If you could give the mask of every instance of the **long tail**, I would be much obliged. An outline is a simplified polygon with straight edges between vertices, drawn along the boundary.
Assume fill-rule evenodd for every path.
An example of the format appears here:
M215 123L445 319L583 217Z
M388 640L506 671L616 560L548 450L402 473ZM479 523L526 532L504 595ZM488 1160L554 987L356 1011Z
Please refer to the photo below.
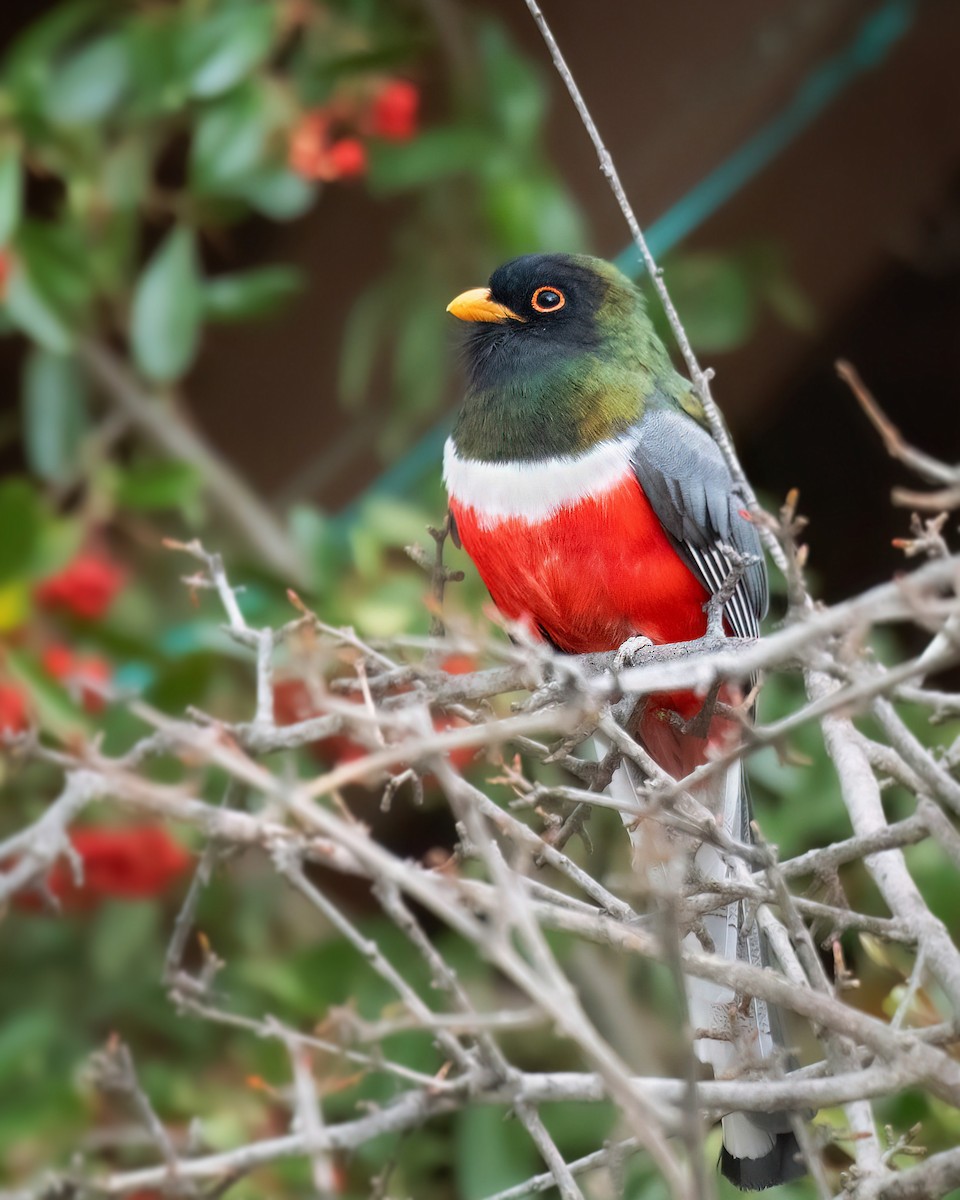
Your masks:
M686 976L686 990L692 1028L714 1035L695 1038L694 1046L698 1059L712 1065L717 1079L750 1073L751 1068L762 1068L764 1059L783 1054L784 1041L778 1012L763 1001L752 997L745 1006L731 988ZM762 1190L804 1175L806 1170L788 1114L732 1113L722 1119L721 1173L742 1190ZM716 953L732 961L741 960L760 966L766 961L765 947L757 922L748 918L743 901L734 901L703 916L703 925ZM727 771L708 782L697 795L732 837L744 842L752 841L750 800L740 762L732 765ZM672 751L686 757L686 747L663 745L683 736L660 722L657 729L642 728L648 751L678 778L692 765L670 761ZM732 877L732 869L713 846L703 843L694 856L694 868L704 880L726 881ZM632 804L636 798L632 765L625 763L616 771L608 790L619 799ZM645 842L643 827L630 835L640 869L669 870ZM704 950L699 934L691 932L684 937L683 948L693 951Z

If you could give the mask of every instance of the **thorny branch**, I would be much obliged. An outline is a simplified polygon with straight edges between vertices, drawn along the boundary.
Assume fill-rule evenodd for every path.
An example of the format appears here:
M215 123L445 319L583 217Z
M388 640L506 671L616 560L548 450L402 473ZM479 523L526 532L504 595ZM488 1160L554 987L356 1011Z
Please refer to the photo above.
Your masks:
M441 557L447 529L430 530L435 552L413 554L431 572L433 635L374 646L351 629L333 629L291 593L296 615L280 629L251 627L220 558L196 542L171 546L196 564L187 586L214 593L225 616L224 633L251 655L250 719L233 721L196 713L174 718L138 701L128 705L143 732L117 755L97 745L55 747L26 734L7 747L13 761L45 763L61 784L41 816L0 842L0 904L43 883L56 860L71 856L69 829L94 802L192 828L203 853L158 971L179 1014L278 1043L289 1062L289 1130L218 1151L174 1137L142 1089L125 1046L113 1039L94 1061L93 1081L123 1100L145 1132L140 1165L118 1167L91 1151L76 1157L61 1183L84 1195L111 1196L149 1189L175 1196L201 1186L217 1196L250 1171L297 1156L310 1164L316 1194L333 1192L332 1156L478 1105L507 1105L542 1158L544 1170L488 1199L509 1200L555 1187L569 1200L591 1194L589 1180L601 1174L616 1195L628 1158L652 1164L675 1196L694 1200L712 1187L702 1148L703 1124L731 1111L797 1113L845 1104L852 1167L842 1187L850 1199L942 1196L960 1181L960 1156L955 1150L902 1161L915 1147L902 1129L884 1146L872 1102L914 1088L960 1108L960 952L912 877L904 848L930 842L960 871L958 747L929 748L942 721L960 715L960 697L927 679L960 660L960 557L950 553L948 523L938 517L916 527L905 551L925 560L899 578L832 607L817 604L806 587L795 496L774 520L751 505L787 581L789 608L781 626L753 643L727 639L715 618L703 640L677 646L629 646L608 654L564 658L520 638L513 645L460 627L441 636L440 605L452 573ZM199 967L185 965L201 895L240 850L254 854L307 905L318 937L339 936L395 998L376 1019L347 1010L319 1013L310 1028L234 1010L216 982L223 961L206 941ZM579 998L568 954L547 933L602 954L664 964L673 972L730 986L740 998L762 997L797 1015L806 1066L713 1079L702 1076L685 1029L680 1057L657 1059L657 1074L636 1075L604 1021ZM787 756L797 729L817 725L834 766L850 835L780 862L775 846L742 844L723 831L699 798L704 778L768 746ZM786 718L744 729L740 746L679 781L666 776L625 728L623 716L653 693L692 690L711 703L721 683L790 671L802 673L809 700ZM603 789L624 759L643 783L627 813L653 837L714 844L733 868L727 882L601 870L573 834L596 811L626 807ZM457 841L440 860L416 861L378 842L350 807L360 786L403 803L402 779L421 787L428 778L457 822ZM842 971L830 979L822 967L810 926L843 966L841 935L856 932L909 949L915 960L891 1020L856 1006ZM275 658L305 632L355 670L328 680L314 717L281 727L274 717ZM695 387L749 498L709 391L597 128L536 2L527 1L588 131L674 326ZM765 969L687 948L681 937L734 897L743 898L768 936L777 962ZM612 1100L623 1117L614 1140L570 1162L540 1113L545 1104ZM956 493L958 471L906 445L851 370L843 373L894 455L941 489L915 505L933 513ZM366 889L433 981L427 999L330 883L341 876ZM390 1079L392 1099L332 1119L313 1065L317 1055L363 1078ZM543 1073L521 1068L507 1050L506 1032L533 1027L547 1031L572 1070ZM891 666L880 665L868 649L873 630L908 625L929 638L925 651ZM293 752L335 733L347 735L364 753L317 776ZM391 1058L386 1039L398 1031L422 1033L435 1055L435 1069L419 1071ZM492 971L499 987L473 989L423 914ZM863 863L887 911L859 912L843 890L848 868ZM835 1188L816 1156L826 1132L815 1125L803 1137L820 1196ZM909 816L888 820L881 792L892 780L913 803ZM930 714L930 738L922 740L899 711L904 701ZM441 668L453 651L491 664L455 677ZM590 762L581 747L598 730L613 746L602 763ZM451 766L451 753L476 754L466 776ZM178 769L177 783L157 783L153 764ZM119 380L118 403L141 403ZM90 359L105 381L111 364ZM494 782L514 798L497 801ZM49 1194L46 1180L27 1194Z
M696 1105L706 1118L729 1109L807 1112L824 1104L849 1103L858 1142L878 1143L870 1125L869 1100L914 1086L960 1106L960 1069L941 1046L959 1031L960 957L944 926L930 914L899 852L928 838L956 853L954 774L896 725L897 690L909 676L913 702L925 695L924 669L880 668L864 650L869 628L911 619L936 638L959 612L956 559L934 559L899 580L829 609L797 597L786 625L758 643L639 649L639 665L617 669L611 656L563 660L538 648L511 648L509 665L449 678L433 664L443 641L425 642L421 658L367 645L352 631L331 630L305 610L281 630L250 628L219 557L195 543L177 548L201 567L187 582L212 589L226 614L225 632L249 650L255 680L252 722L171 719L138 702L130 707L147 727L138 742L113 759L95 747L59 751L23 737L12 753L45 760L64 772L64 788L40 819L0 845L0 898L38 882L68 846L68 828L94 800L179 821L199 831L208 846L173 935L164 976L183 1015L230 1024L282 1042L290 1056L296 1132L221 1153L184 1156L147 1103L135 1103L161 1162L104 1176L91 1161L84 1178L106 1193L226 1179L292 1154L310 1158L317 1181L329 1178L329 1153L476 1103L509 1103L565 1196L582 1196L580 1162L567 1164L537 1113L544 1102L614 1096L631 1127L631 1155L646 1147L677 1196L696 1195L704 1180L690 1108L691 1077L636 1079L579 1004L562 964L542 939L550 929L731 985L740 994L761 996L801 1015L833 1051L798 1073L695 1083ZM744 846L724 834L696 798L697 775L675 782L664 775L610 716L629 680L633 704L650 691L693 686L706 696L717 680L748 675L761 664L765 671L807 669L811 701L795 718L758 730L737 754L786 740L802 719L820 723L837 767L852 836L779 863L768 848ZM440 1076L422 1076L390 1061L377 1047L397 1021L345 1021L319 1036L268 1018L258 1022L231 1013L210 992L220 963L211 949L195 976L181 965L199 893L222 868L225 850L257 847L313 908L324 927L336 929L390 986L405 1009L402 1027L423 1030L436 1044ZM638 813L645 822L710 840L741 867L725 886L689 879L679 891L659 893L636 878L603 881L552 837L551 812L613 805L611 796L508 768L506 775L521 807L505 808L446 764L450 750L476 746L508 766L511 745L527 745L533 733L585 737L601 727L645 775ZM935 979L944 1024L935 1041L913 1024L908 1003L890 1023L857 1011L812 969L804 923L812 919L832 935L851 928L917 948L911 996ZM343 788L357 781L383 789L406 763L434 775L460 823L459 858L480 867L468 877L452 866L430 867L394 856L343 810ZM477 1004L415 917L411 901L446 923L519 988L524 1021L546 1021L582 1053L587 1073L536 1077L512 1065L498 1038L512 1017ZM291 636L309 626L332 646L349 646L363 665L354 690L327 691L329 712L285 729L274 725L273 658ZM683 930L734 895L761 906L783 974L682 949L644 905L667 903ZM314 864L371 882L373 895L425 962L438 989L429 1005L334 897L305 873ZM402 1089L392 1104L347 1122L325 1120L319 1094L310 1101L310 1048L337 1055L362 1073L389 1073ZM345 731L370 749L360 760L316 777L277 776L257 760L266 752L302 745L330 727ZM839 882L845 865L864 861L889 905L889 916L850 911ZM916 811L888 824L879 801L880 779L892 771L900 782L915 783ZM873 759L851 717L879 706L895 736ZM891 1171L881 1152L864 1156L861 1145L854 1194L882 1195ZM221 803L205 800L205 763L248 795L243 809L230 791ZM145 768L166 757L191 764L182 783L152 783ZM541 701L520 715L490 703L524 686ZM452 705L468 719L459 727L437 732L429 714ZM790 893L789 885L811 877L826 889L826 900ZM454 639L482 655L486 647L460 629ZM960 651L950 638L937 663L957 662ZM605 1170L610 1155L598 1148L588 1169ZM771 903L787 918L785 931L763 906Z
M932 493L921 493L896 487L892 494L893 503L906 507L917 508L936 513L960 507L960 465L948 465L907 443L900 431L887 417L852 365L843 359L836 363L837 373L850 388L868 418L880 435L888 454L902 463L930 483L940 485L940 490Z

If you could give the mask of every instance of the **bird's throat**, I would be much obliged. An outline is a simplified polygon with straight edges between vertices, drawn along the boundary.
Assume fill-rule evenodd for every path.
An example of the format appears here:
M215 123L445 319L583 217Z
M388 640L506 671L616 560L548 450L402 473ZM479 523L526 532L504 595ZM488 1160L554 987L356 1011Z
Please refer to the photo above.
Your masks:
M588 354L570 358L541 358L533 363L527 358L488 363L483 370L476 370L455 426L453 438L460 457L488 462L531 462L584 453L596 445L620 436L642 416L645 380L613 372L599 355Z

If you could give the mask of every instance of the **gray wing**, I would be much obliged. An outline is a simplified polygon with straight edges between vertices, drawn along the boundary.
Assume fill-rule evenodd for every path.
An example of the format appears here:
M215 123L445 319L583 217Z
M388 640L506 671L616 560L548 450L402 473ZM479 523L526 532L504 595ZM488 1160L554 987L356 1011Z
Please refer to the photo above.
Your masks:
M755 557L758 561L746 569L725 609L725 616L736 637L756 638L768 603L767 577L759 537L753 523L744 515L747 503L712 436L688 416L666 408L649 410L633 432L632 464L639 483L676 549L710 594L717 594L728 577L732 565L721 547L726 544L741 554Z

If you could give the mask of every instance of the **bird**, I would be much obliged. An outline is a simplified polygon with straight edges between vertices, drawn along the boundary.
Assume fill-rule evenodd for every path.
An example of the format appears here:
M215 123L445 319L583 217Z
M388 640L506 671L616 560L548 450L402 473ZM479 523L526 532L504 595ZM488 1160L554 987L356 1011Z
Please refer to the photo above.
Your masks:
M565 655L617 650L637 638L662 645L699 639L707 632L709 602L737 580L722 609L725 634L755 639L767 607L767 574L749 501L712 434L701 398L675 367L646 310L640 288L606 260L583 255L552 253L523 255L495 269L487 287L472 288L453 299L446 310L468 326L463 343L466 391L442 459L454 542L468 552L501 615ZM719 1076L783 1054L779 1016L761 1000L736 997L730 988L687 978L687 1000L693 1029L724 1033L695 1039L694 1050ZM646 697L630 729L654 761L676 780L737 741L737 722L728 715L702 714L703 698L683 691ZM788 1113L724 1115L720 1172L743 1190L762 1190L806 1173ZM698 795L733 837L752 841L750 802L741 764L737 762L701 785ZM766 961L759 930L740 901L707 915L703 922L718 954L759 964ZM705 877L727 879L730 866L706 841L696 851L694 866ZM621 764L610 790L636 798L629 764ZM724 684L718 699L739 706L746 699L734 684ZM685 948L701 951L703 942L691 931L684 939Z

